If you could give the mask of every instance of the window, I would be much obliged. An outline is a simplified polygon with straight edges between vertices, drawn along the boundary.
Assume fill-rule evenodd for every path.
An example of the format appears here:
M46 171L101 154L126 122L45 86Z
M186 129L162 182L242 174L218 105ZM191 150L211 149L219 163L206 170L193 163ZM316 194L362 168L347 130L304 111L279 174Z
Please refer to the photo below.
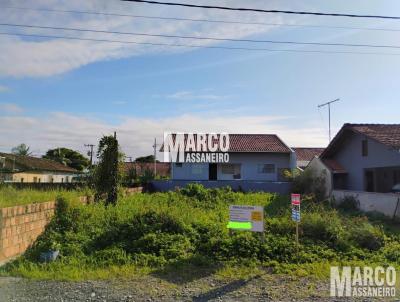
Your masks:
M21 178L20 181L22 184L24 182L24 178Z
M37 181L37 177L33 177L33 182L36 183Z
M241 179L241 164L222 164L221 167L221 173L225 175L232 175L232 178L235 179Z
M176 163L175 166L179 168L183 167L182 166L182 163Z
M235 165L231 164L223 164L221 170L223 175L224 174L235 174Z
M193 164L191 168L192 174L197 175L201 175L203 172L203 166L199 164Z
M368 156L368 142L365 138L365 140L362 140L362 156L364 157Z
M41 179L39 178L38 177L38 182L41 183Z
M258 173L266 174L270 174L275 173L275 164L261 164L259 165L258 166Z

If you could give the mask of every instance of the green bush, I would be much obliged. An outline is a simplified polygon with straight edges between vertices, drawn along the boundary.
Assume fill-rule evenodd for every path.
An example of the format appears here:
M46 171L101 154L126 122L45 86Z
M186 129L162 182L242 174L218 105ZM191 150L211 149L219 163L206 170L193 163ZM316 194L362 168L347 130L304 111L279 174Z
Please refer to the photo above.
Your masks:
M359 207L360 205L358 200L353 196L345 196L339 203L337 207L337 208L347 212L352 211L354 212L359 211Z
M343 235L344 231L342 223L336 211L330 211L325 213L321 212L308 213L304 213L302 218L301 225L302 234L306 237L318 242L323 242L331 246L335 246Z
M354 222L353 226L350 230L350 238L354 243L360 247L373 251L380 249L384 245L385 236L383 230L379 227L375 226L371 224L365 218L361 218L357 220L353 220Z

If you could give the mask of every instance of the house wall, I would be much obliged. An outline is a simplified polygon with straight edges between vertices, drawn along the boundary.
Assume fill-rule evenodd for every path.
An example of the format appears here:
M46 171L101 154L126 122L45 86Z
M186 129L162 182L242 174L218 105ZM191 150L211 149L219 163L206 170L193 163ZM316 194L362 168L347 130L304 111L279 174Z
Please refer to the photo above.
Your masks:
M12 176L12 181L15 182L21 182L22 178L24 183L31 183L35 182L35 178L36 178L36 182L39 182L39 178L41 183L48 183L52 182L57 183L68 182L72 182L72 178L75 174L64 173L66 174L60 173L39 173L25 172L22 172L18 173L13 173Z
M392 149L366 137L360 134L355 133L351 133L337 153L332 157L345 168L348 173L347 184L347 190L365 191L364 180L364 168L370 168L400 166L400 152L396 152ZM364 157L362 155L362 139L368 139L368 156Z
M279 169L290 169L295 161L292 159L290 154L284 153L230 153L229 163L234 164L241 164L241 180L248 180L271 181L279 181ZM182 167L178 167L174 163L172 169L172 179L179 180L208 180L209 176L209 164L205 163L201 164L183 163ZM258 173L258 164L275 164L275 172L270 174ZM217 174L218 180L231 180L234 178L230 175L226 175L222 174L222 167L218 164Z

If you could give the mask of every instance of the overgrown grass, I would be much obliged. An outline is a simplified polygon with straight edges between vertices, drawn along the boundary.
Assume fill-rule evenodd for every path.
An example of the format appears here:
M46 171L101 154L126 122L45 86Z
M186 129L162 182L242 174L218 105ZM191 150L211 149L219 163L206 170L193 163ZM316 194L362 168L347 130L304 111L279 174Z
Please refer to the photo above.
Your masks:
M47 202L48 201L54 200L58 197L63 197L67 199L73 199L86 194L88 192L81 190L76 191L60 190L45 190L23 189L16 189L10 186L0 186L0 208L9 207L33 203Z
M122 198L116 206L106 206L100 203L85 206L69 201L65 198L60 199L57 214L45 232L24 256L2 268L0 272L9 275L43 279L62 279L67 280L98 279L114 277L126 277L143 273L164 274L175 270L186 271L200 270L219 274L223 277L234 275L250 275L260 269L273 273L320 278L328 278L330 265L392 265L399 268L400 260L400 236L398 232L387 232L379 222L372 223L363 215L345 216L325 203L318 204L311 200L304 200L302 207L302 222L300 226L300 244L298 253L295 242L295 226L290 217L289 197L263 193L236 193L226 189L207 190L198 185L192 185L180 191L151 194L137 194ZM228 219L228 204L264 205L266 229L264 241L259 234L247 232L236 232L230 236L226 227ZM40 263L40 253L56 246L62 255L56 262Z

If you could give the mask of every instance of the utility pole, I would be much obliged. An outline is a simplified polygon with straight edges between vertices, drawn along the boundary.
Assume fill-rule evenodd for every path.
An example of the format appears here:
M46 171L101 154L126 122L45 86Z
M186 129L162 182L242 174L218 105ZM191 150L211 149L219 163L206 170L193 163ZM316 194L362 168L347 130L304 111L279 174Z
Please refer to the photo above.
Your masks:
M90 155L90 168L92 167L93 155L93 151L94 145L92 144L84 144L85 147L89 147L90 149L89 153Z
M154 139L154 143L153 147L154 151L154 178L156 178L157 169L156 167L156 163L157 147L157 141L155 137Z
M331 113L330 106L332 103L340 101L339 97L338 99L336 99L332 101L331 101L318 105L318 108L325 107L323 106L328 106L329 122L329 142L331 142Z

